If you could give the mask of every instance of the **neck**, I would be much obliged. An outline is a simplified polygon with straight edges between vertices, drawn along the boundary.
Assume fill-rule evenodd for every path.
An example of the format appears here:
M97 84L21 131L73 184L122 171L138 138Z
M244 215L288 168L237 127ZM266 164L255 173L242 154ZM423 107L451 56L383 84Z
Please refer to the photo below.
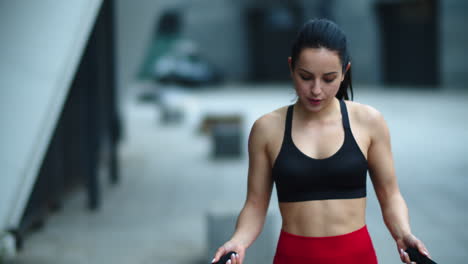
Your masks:
M300 118L307 121L324 121L328 120L337 114L337 108L339 112L340 110L339 100L336 98L332 98L334 99L330 102L319 111L315 112L313 112L304 107L304 106L299 99L295 104L295 109L297 109L297 113Z

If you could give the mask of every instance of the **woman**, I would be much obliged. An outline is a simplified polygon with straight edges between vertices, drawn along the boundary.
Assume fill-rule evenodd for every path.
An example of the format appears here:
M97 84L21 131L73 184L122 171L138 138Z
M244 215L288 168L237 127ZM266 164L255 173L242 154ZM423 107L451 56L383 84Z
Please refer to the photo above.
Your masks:
M291 56L288 60L291 75L298 98L293 105L282 107L257 119L250 132L248 145L249 155L248 188L246 201L237 221L236 229L231 239L217 250L213 262L217 262L223 255L231 251L237 252L227 263L242 264L246 250L261 233L274 182L276 186L282 221L282 227L274 260L274 264L319 263L375 264L377 259L365 222L366 194L366 175L368 170L380 204L385 223L396 242L401 261L411 263L405 250L409 247L415 247L424 255L429 256L423 243L411 233L406 204L399 190L393 164L389 131L382 115L372 107L349 101L348 88L352 95L351 76L351 66L345 35L332 21L322 19L308 21L302 28L293 44Z

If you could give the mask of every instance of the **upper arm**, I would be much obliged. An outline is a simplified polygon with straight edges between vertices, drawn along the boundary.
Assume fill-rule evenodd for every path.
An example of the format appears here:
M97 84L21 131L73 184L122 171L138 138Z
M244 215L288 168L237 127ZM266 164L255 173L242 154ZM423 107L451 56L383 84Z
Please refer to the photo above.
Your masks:
M369 107L367 123L370 133L371 140L368 152L368 161L369 171L373 185L380 203L384 203L389 197L399 193L398 185L394 167L393 157L391 149L391 143L389 129L381 113L374 109Z
M267 209L271 195L273 182L272 182L270 162L268 158L267 150L269 121L267 116L262 116L261 118L257 119L253 125L249 135L248 144L249 167L248 170L247 201L261 207L265 210Z

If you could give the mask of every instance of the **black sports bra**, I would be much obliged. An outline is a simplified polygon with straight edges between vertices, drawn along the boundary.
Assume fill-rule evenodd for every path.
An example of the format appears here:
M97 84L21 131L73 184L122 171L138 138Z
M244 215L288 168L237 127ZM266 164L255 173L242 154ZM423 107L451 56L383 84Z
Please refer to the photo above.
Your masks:
M287 110L284 137L280 151L273 165L272 172L272 176L275 183L279 202L293 202L315 200L338 199L346 199L366 197L366 178L368 166L367 161L360 149L353 136L350 127L348 115L345 102L340 99L340 106L344 131L344 141L342 146L336 153L329 157L324 159L315 159L306 155L297 148L293 142L291 136L293 113L293 105L290 105Z

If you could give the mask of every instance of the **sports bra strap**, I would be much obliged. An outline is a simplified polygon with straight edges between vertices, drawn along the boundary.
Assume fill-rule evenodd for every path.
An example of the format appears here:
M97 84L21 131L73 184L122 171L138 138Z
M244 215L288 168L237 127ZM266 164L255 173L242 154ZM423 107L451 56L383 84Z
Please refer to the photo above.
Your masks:
M350 129L350 127L348 113L345 102L341 98L340 102L340 106L342 118L343 127L347 129Z
M291 137L292 118L293 112L293 104L292 104L288 106L286 118L285 127L285 133L286 139L290 139Z

